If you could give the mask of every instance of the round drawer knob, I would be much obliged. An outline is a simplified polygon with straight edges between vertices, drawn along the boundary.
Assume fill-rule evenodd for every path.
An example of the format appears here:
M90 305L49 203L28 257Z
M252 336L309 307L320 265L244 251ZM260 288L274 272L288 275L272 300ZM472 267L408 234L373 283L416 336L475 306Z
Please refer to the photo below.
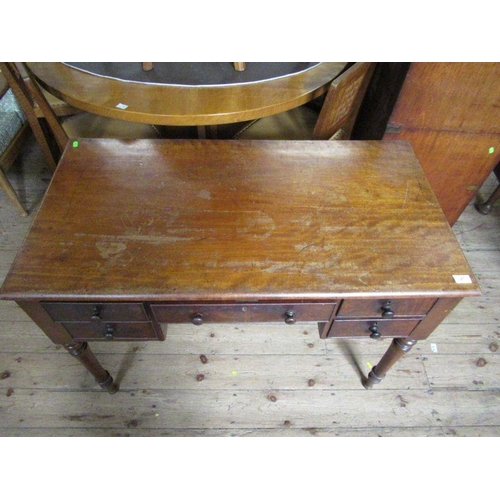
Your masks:
M199 325L203 324L203 316L201 313L197 313L193 315L192 319L192 323L195 325Z
M382 317L385 318L392 318L394 315L394 313L391 308L391 301L387 301L381 308L382 312Z
M92 321L99 321L102 319L100 315L100 309L98 306L94 306L92 311L91 320Z
M296 320L295 315L293 311L289 311L285 312L285 323L291 325L295 324Z
M381 334L379 330L378 329L378 325L376 324L372 325L374 326L369 327L369 331L371 332L370 338L375 339L379 339L381 336Z
M113 340L115 335L115 329L113 326L109 325L107 325L106 330L104 334L104 338L107 340Z

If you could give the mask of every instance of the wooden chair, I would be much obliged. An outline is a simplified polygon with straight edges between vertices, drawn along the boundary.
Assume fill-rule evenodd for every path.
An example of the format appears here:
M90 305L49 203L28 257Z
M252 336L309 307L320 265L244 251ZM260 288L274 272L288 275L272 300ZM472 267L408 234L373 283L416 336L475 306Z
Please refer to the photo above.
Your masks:
M6 175L7 171L19 154L28 136L29 128L23 113L12 91L9 87L4 77L0 73L0 187L12 201L22 215L26 216L28 213Z
M19 67L14 63L0 63L0 67L24 112L49 167L54 172L62 152L70 140L85 137L105 137L126 139L139 138L160 138L160 133L151 125L123 121L104 117L90 113L81 113L63 117L58 115L47 99L46 94L37 83L28 66L21 62L21 66L28 78L23 78ZM43 120L39 120L39 116L43 116Z
M353 127L376 64L377 63L357 62L351 66L332 82L320 108L319 113L310 106L306 105L281 113L260 119L252 123L234 138L241 139L308 140L346 140L350 139Z

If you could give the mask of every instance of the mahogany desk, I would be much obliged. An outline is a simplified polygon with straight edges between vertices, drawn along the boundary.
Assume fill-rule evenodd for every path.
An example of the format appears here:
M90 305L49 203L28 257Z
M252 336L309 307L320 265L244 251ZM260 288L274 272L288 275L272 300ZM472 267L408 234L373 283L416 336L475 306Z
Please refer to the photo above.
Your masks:
M407 142L333 142L150 140L124 141L89 138L66 150L31 229L0 291L0 298L16 301L54 343L61 344L86 366L101 386L112 393L119 389L88 347L88 341L114 342L164 340L168 323L269 322L317 322L321 338L393 339L385 355L363 383L368 389L381 380L389 368L419 340L426 338L463 297L480 294L479 287L411 149Z

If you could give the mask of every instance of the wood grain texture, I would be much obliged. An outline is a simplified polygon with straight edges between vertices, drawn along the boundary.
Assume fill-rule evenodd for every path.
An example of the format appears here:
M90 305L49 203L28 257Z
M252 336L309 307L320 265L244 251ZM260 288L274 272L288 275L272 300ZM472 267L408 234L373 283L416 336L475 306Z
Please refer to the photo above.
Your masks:
M453 225L483 183L500 160L500 95L498 91L500 83L500 63L412 63L389 121L384 139L410 140L449 223Z
M407 296L473 295L479 292L468 265L424 175L408 144L396 141L377 142L197 141L123 141L82 139L78 148L68 148L30 233L1 291L8 298L106 299L219 301L224 300L325 300L341 296L367 297L387 294ZM453 275L470 275L472 284L456 284Z
M404 83L400 96L390 120L390 125L403 126L411 129L436 130L476 133L500 134L500 95L498 91L500 80L500 63L467 63L412 63Z
M213 125L246 121L282 112L304 104L326 92L330 81L344 69L347 63L337 62L325 62L305 72L288 77L247 85L194 87L133 83L101 77L74 69L61 63L29 63L31 69L45 89L74 107L93 113L122 120L161 125L181 125L186 126ZM115 107L120 103L128 106L125 110Z
M358 382L359 371L368 373L367 363L375 364L386 349L389 340L320 340L315 324L303 325L170 325L166 342L148 343L95 343L92 350L118 371L123 390L112 397L101 393L90 376L59 346L54 345L15 303L0 300L0 374L5 374L0 380L0 436L44 436L259 437L365 437L369 436L496 437L500 435L497 360L500 342L500 319L498 307L500 284L499 248L500 210L483 217L470 204L453 228L485 295L463 300L437 329L429 340L418 342L402 365L397 365L376 392L368 393ZM43 162L35 146L20 158L31 162L20 171L13 169L9 174L16 185L23 178L23 192L33 210L28 218L21 218L4 195L0 192L0 277L2 281L33 220L41 194L45 189ZM233 376L232 361L243 363L246 370ZM306 382L304 375L318 377L314 386L301 387ZM267 357L271 362L260 377L249 374L263 368ZM206 369L207 378L199 382L192 378ZM488 362L483 368L475 366L481 356ZM168 356L168 363L157 364L160 356ZM308 370L298 375L294 363ZM147 375L156 362L158 371L152 376ZM240 387L236 392L230 385L235 379ZM200 361L201 354L208 358L206 365ZM275 371L272 367L273 361L280 362ZM66 376L78 375L69 383ZM491 190L491 184L484 187L486 194ZM161 388L155 377L166 383ZM431 350L431 344L436 344L438 352Z
M500 134L484 133L480 134L465 132L454 132L446 130L432 130L404 128L395 133L388 131L383 138L389 140L406 140L410 142L417 155L428 180L450 224L453 225L490 174L494 165L500 161Z

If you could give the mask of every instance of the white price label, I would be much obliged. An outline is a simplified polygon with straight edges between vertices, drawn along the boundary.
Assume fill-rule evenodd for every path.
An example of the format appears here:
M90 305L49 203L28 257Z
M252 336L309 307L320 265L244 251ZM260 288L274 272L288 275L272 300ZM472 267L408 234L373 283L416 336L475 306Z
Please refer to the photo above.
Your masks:
M453 275L453 277L456 283L461 284L471 284L472 282L472 280L470 276L468 275Z

